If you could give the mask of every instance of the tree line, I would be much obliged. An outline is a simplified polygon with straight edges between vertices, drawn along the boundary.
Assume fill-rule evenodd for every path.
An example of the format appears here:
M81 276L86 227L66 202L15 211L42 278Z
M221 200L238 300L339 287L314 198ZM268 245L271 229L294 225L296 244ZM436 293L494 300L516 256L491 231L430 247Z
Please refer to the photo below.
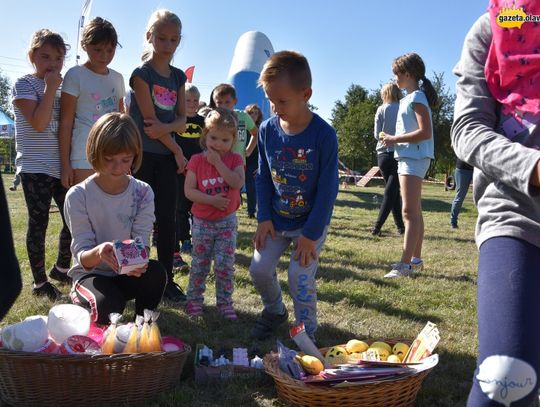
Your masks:
M337 131L339 146L339 156L346 166L363 173L373 166L377 166L377 155L375 150L377 142L374 137L374 117L378 106L382 104L380 94L381 84L378 89L369 91L360 85L352 84L348 89L343 100L336 101L332 113L332 125ZM455 95L451 93L445 85L443 73L434 73L431 81L439 97L439 105L432 110L432 116L435 150L435 157L426 176L433 177L437 174L444 174L452 172L455 164L455 156L451 145L450 136L454 107Z

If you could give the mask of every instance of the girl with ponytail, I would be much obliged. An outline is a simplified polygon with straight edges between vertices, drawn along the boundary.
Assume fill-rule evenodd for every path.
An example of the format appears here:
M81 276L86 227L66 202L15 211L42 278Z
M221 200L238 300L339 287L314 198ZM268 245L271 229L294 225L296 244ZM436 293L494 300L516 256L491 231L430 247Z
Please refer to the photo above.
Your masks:
M397 58L393 61L392 68L397 86L406 92L406 96L400 100L397 118L395 135L387 134L381 131L380 142L385 147L394 146L395 157L398 162L398 172L403 201L403 218L405 225L403 252L400 261L392 265L392 269L384 278L393 278L412 275L413 272L421 271L423 267L421 255L424 233L424 225L421 204L421 193L422 181L426 174L431 161L434 157L434 147L431 108L436 106L438 102L437 94L432 84L425 76L425 66L420 56L414 53L408 53Z

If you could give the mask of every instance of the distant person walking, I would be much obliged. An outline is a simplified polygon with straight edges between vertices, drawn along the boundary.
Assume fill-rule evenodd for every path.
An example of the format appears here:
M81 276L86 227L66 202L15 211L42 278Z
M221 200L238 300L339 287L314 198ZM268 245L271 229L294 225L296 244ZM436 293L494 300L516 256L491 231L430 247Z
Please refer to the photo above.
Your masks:
M398 172L398 165L394 155L394 145L385 147L379 137L380 133L383 132L388 135L395 135L396 122L399 106L399 101L402 97L401 92L397 85L393 83L388 83L382 86L380 94L383 101L383 105L379 106L375 114L374 127L374 138L378 140L376 148L377 152L377 161L379 169L383 177L385 184L384 194L378 217L371 232L375 236L380 236L382 228L390 212L392 212L397 229L400 234L404 234L405 230L402 214L402 208Z
M458 229L458 216L472 180L474 167L471 166L458 158L456 161L456 167L454 177L456 188L456 194L452 203L450 224L453 229Z

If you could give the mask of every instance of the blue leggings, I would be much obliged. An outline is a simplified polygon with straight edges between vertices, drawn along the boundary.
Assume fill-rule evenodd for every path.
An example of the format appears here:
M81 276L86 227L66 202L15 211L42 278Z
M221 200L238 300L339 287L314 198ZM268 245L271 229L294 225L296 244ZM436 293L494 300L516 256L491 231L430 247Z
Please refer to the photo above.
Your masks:
M540 370L540 318L539 309L540 287L540 248L517 238L505 237L496 237L486 241L480 246L478 281L478 323L479 353L476 370L473 379L473 385L468 398L468 407L491 406L528 406L537 397L538 377Z

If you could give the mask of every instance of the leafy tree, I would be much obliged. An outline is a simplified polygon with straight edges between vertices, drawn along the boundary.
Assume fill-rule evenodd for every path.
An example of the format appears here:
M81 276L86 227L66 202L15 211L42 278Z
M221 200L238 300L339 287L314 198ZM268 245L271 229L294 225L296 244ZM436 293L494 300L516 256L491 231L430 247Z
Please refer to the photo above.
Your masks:
M9 78L3 74L0 69L0 109L9 116L13 119L13 116L10 99L11 97L11 84Z
M10 100L11 96L11 84L8 77L7 77L0 71L0 109L10 117L13 118L12 108ZM4 169L6 165L10 164L8 159L14 160L15 156L15 142L10 139L0 139L0 163L1 164L0 170Z
M448 173L454 168L456 157L451 146L450 132L453 119L454 104L455 100L455 95L450 93L444 82L444 73L434 73L432 83L439 97L439 103L437 107L432 110L432 118L435 149L435 157L427 175L432 177L437 174Z
M376 141L373 136L374 117L377 107L380 103L379 91L368 92L366 89L359 85L352 84L347 91L345 97L345 101L337 100L332 111L332 124L336 130L338 135L339 149L339 157L346 165L353 169L365 169L369 168L376 163Z
M338 134L340 159L350 168L365 170L376 164L376 141L373 136L374 118L377 107L383 103L380 97L380 89L368 91L360 85L352 84L347 91L344 101L336 100L332 115L332 123ZM435 158L428 172L428 176L433 176L438 173L446 173L452 170L456 161L450 142L450 129L452 124L455 96L450 93L444 82L444 74L434 72L432 83L439 97L439 105L432 110L432 116L435 150Z

